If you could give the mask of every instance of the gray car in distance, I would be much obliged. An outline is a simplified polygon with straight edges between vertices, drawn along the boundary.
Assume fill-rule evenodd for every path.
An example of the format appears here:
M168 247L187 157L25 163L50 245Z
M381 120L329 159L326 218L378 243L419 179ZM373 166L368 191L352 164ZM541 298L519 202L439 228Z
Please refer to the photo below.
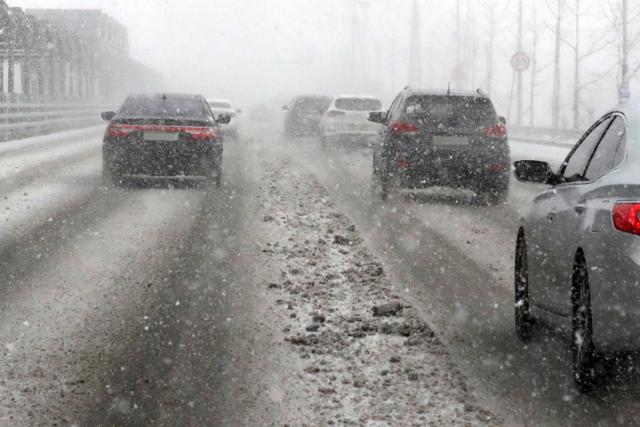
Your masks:
M636 140L640 126L640 116L636 113L613 111L602 117L583 135L556 172L552 171L547 163L527 160L515 162L515 174L519 181L542 184L546 186L533 201L523 218L517 236L515 266L515 321L517 335L526 342L530 337L534 318L538 317L568 326L572 337L572 362L576 383L583 392L592 389L597 376L595 366L597 355L607 352L640 349L640 190L640 148Z

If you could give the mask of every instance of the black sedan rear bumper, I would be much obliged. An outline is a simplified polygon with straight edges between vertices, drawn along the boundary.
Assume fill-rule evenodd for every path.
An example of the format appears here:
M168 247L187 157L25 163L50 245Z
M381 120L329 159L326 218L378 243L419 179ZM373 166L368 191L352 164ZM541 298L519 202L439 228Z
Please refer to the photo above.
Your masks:
M215 142L201 142L191 141L187 142L131 141L122 140L114 141L106 140L103 146L103 159L104 165L112 174L123 175L176 176L213 176L218 174L222 163L222 155L223 151L222 144Z

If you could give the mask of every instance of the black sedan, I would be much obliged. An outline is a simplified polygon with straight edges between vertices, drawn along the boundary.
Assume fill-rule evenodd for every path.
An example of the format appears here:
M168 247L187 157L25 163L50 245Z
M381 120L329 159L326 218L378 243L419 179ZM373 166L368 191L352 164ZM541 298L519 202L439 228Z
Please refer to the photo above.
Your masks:
M124 178L134 176L188 177L203 176L215 180L217 185L221 184L223 145L223 138L218 124L228 122L229 118L224 116L216 119L204 97L199 95L177 94L155 94L151 95L133 95L128 97L118 112L104 112L101 117L109 122L104 138L103 149L103 176L118 186Z

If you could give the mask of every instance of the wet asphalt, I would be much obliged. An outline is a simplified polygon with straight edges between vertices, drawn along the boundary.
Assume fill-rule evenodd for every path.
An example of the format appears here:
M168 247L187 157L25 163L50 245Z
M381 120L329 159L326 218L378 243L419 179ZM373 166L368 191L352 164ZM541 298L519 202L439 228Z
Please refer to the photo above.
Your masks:
M508 203L494 207L480 207L460 196L396 196L384 203L370 194L367 152L321 152L313 138L287 142L277 134L225 147L225 176L223 188L201 183L133 182L119 189L104 184L100 177L100 130L40 141L0 151L0 166L7 172L0 183L0 269L3 279L0 288L0 331L3 337L0 425L30 425L47 419L49 425L238 425L249 422L243 418L243 408L250 404L232 384L257 380L243 368L256 356L247 341L261 335L249 332L252 318L262 313L257 288L262 266L255 264L255 238L259 170L255 144L272 144L274 157L290 156L292 166L312 172L321 180L339 209L348 215L393 279L438 332L475 389L479 399L515 425L632 425L640 423L639 377L634 357L608 363L599 391L587 396L577 393L570 375L569 336L543 324L529 344L519 342L514 333L508 256L500 262L471 257L447 237L447 228L465 227L456 223L456 213L477 218L477 224L502 238L497 245L513 247L519 206L533 195L532 190L513 183ZM55 382L41 380L39 370L54 371ZM276 409L265 413L265 424L278 419ZM256 343L261 351L268 351L268 343ZM16 384L26 384L26 393Z

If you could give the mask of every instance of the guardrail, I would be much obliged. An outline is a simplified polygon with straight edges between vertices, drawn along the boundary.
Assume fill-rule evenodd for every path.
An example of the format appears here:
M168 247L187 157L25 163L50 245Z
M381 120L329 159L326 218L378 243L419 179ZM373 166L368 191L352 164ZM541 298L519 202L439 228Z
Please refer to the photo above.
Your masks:
M0 108L0 140L3 141L39 135L70 129L98 125L101 121L100 112L105 111L108 107L96 104L67 104L25 103L1 103Z
M578 130L542 127L509 126L508 131L510 140L538 143L563 146L571 145L575 144L585 131Z

